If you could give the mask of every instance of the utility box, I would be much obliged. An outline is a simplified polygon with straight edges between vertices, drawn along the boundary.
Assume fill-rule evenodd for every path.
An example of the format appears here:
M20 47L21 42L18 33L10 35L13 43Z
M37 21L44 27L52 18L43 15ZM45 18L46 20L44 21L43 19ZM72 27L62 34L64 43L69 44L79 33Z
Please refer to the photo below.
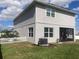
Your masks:
M48 41L48 39L44 38L39 38L38 45L41 46L49 46Z

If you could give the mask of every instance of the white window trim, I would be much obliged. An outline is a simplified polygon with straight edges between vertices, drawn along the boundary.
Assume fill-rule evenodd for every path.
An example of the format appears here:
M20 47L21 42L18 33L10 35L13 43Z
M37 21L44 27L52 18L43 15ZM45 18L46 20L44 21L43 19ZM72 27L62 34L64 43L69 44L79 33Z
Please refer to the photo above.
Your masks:
M45 33L48 33L48 37L45 37L47 38L49 37L51 38L53 37L54 36L54 30L52 27L45 27L44 28L44 38L45 36ZM45 32L45 28L48 28L48 32ZM53 32L49 32L51 31L50 30L50 28L52 28L53 30ZM53 34L53 36L51 37L50 37L50 34L51 33Z
M46 16L47 16L48 9L51 10L48 12L50 12L50 16L48 17L52 17L52 15L51 14L54 13L54 17L55 16L55 10L51 8L50 8L46 8L46 12L45 10ZM54 11L54 12L53 12L53 11Z
M33 37L34 35L34 29L33 32L32 32L29 31L28 35L29 37ZM28 30L31 28L32 28L34 27L29 27ZM30 34L32 34L33 33L33 36L30 36Z

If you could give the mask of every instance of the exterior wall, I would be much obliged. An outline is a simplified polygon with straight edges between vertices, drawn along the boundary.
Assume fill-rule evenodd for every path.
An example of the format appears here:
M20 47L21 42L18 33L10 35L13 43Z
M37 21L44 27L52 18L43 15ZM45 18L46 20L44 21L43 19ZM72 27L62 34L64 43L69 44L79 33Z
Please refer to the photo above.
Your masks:
M35 30L35 29L35 24L30 24L32 25L26 24L28 25L21 26L23 27L15 28L16 31L18 31L20 37L26 37L26 40L29 42L34 43L35 41L35 31L33 32L33 37L29 37L29 27L33 27L33 30Z
M15 30L17 30L18 31L20 36L22 37L26 37L28 41L33 43L38 44L39 37L40 38L44 38L44 27L52 27L53 29L53 37L51 38L49 37L47 38L49 43L52 43L53 41L53 43L57 41L57 38L58 40L60 35L59 34L59 29L60 27L73 28L75 29L75 20L74 16L67 14L68 13L64 14L66 13L61 11L56 10L55 15L55 17L50 17L46 16L46 8L48 7L43 6L45 7L41 6L37 6L36 8L34 7L33 7L28 10L24 10L26 11L22 13L19 17L14 20ZM29 33L28 29L29 27L33 27L34 31L34 37L29 37L29 36L28 32Z
M36 35L35 40L35 44L38 44L39 38L45 38L44 35L44 27L49 27L53 28L53 37L49 38L51 37L47 37L48 41L48 43L54 43L58 40L56 39L59 39L59 27L54 25L46 24L40 23L36 23Z
M17 18L14 20L15 30L18 31L20 37L26 37L27 39L25 40L29 40L27 41L34 43L35 33L35 31L34 32L34 36L33 37L29 37L29 27L33 27L33 30L35 30L35 12L35 7L31 8L29 10L25 10L22 14L23 15L21 15Z
M46 16L46 11L47 7L43 6L39 6L39 4L36 8L36 22L35 20L36 24L36 31L35 36L36 34L35 38L36 42L35 40L36 43L36 45L39 39L40 38L44 38L44 27L52 27L54 29L54 33L52 34L55 35L51 38L48 37L48 42L50 43L58 41L56 40L59 39L60 35L59 34L59 28L61 27L70 28L74 28L75 30L75 17L64 12L56 10L55 13L55 17L52 17ZM75 34L75 31L74 32Z
M56 25L62 27L62 26L67 27L71 28L69 27L74 28L75 24L74 26L75 23L75 19L74 21L75 17L74 16L66 14L65 12L60 11L56 10L55 13L55 17L50 17L46 15L46 11L47 7L39 6L36 8L36 22L41 23L51 24Z

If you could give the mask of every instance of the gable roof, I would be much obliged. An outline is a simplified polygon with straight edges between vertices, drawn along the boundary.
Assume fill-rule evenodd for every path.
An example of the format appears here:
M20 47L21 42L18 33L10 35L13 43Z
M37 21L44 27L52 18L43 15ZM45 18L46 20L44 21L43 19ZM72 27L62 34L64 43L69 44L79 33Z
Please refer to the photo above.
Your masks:
M56 9L67 12L75 15L76 13L76 12L67 8L62 7L51 3L47 3L35 0L30 4L33 4L34 3L43 5L56 8Z
M71 10L67 8L61 7L54 4L42 2L40 1L34 0L31 4L26 7L15 19L16 19L24 13L25 13L25 11L32 7L36 4L42 5L55 8L56 9L66 12L70 14L75 15L76 13L76 12Z

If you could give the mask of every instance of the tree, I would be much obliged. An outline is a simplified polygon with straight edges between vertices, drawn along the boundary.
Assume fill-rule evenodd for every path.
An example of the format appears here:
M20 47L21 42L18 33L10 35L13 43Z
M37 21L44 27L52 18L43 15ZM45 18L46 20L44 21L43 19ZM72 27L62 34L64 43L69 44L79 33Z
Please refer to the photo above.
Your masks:
M10 31L12 30L4 30L0 32L2 33L1 36L3 38L9 38L10 36L10 38L14 37L18 37L19 35L20 34L16 31L12 31L14 30Z

